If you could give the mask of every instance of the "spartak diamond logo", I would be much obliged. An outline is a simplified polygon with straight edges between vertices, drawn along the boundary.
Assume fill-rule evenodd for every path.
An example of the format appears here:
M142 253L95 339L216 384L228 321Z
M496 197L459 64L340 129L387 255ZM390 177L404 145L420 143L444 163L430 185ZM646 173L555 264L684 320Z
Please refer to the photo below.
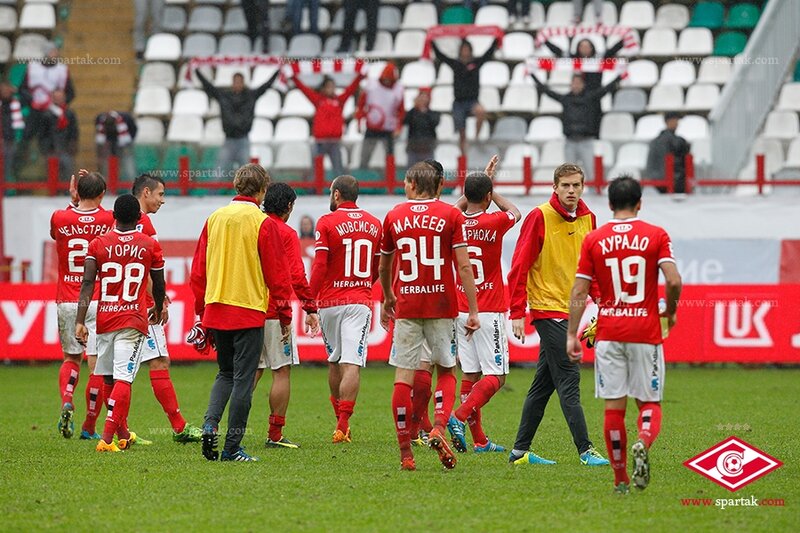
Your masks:
M782 466L782 462L736 437L732 436L682 464L688 468L702 475L732 492L736 491Z

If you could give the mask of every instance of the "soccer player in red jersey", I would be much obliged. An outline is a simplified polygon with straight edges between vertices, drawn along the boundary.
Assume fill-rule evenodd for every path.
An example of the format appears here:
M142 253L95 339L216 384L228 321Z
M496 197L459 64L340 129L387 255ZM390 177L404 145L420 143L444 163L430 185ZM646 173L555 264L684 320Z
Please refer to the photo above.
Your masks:
M50 236L55 240L58 260L57 309L59 332L64 358L59 374L59 388L61 399L61 412L58 428L63 437L71 438L74 432L74 392L78 382L81 361L85 348L74 339L74 325L77 314L78 301L84 269L84 262L91 240L113 229L113 213L104 209L100 206L106 190L106 183L101 175L95 172L82 174L77 181L77 204L55 212L51 218ZM100 439L95 429L98 415L103 402L103 378L94 374L97 353L95 336L96 304L93 303L87 311L87 320L89 332L85 347L90 374L86 389L87 414L81 430L80 439Z
M170 362L164 325L168 319L167 306L170 300L167 296L162 321L149 325L148 334L142 352L142 363L148 365L151 385L155 396L167 416L173 431L173 441L181 443L201 441L202 431L199 427L187 423L180 411L177 395L169 373ZM137 225L137 230L158 241L157 233L149 216L157 212L165 202L165 185L162 178L148 174L142 174L133 181L132 193L139 202L141 213ZM149 293L148 285L147 305L150 309L153 305L153 300ZM140 438L142 444L150 442Z
M460 393L461 405L450 418L448 425L457 447L466 452L466 442L464 438L464 421L468 424L472 434L475 453L504 452L505 448L489 440L483 430L481 422L481 409L504 384L509 366L508 343L506 335L506 316L508 304L504 286L501 261L503 237L521 218L520 211L508 200L493 190L492 178L486 173L472 173L465 178L464 194L455 205L464 212L465 220L464 229L470 260L473 266L481 327L469 340L464 332L469 308L461 284L458 284L459 317L456 321L459 362L463 373ZM492 174L498 160L495 155L488 168ZM493 202L500 211L486 212Z
M256 385L261 378L266 368L271 368L273 378L269 394L270 411L268 436L265 442L267 448L282 447L296 449L298 445L283 436L282 429L285 425L290 393L290 367L300 363L296 342L292 331L286 338L282 334L275 299L270 299L264 329L264 339L256 376ZM301 256L299 238L296 231L287 224L295 203L296 195L293 189L285 183L277 182L269 184L263 203L263 209L270 220L274 221L280 235L287 262L290 270L292 286L295 296L299 299L306 314L305 325L306 332L314 336L319 332L319 320L316 304L310 290Z
M107 401L108 413L103 433L95 450L115 452L129 448L136 440L135 434L127 430L127 417L130 405L131 385L139 368L142 352L148 329L148 308L146 304L146 279L152 278L154 306L151 322L160 319L165 295L165 285L163 273L164 259L158 242L135 229L140 215L138 202L132 195L126 194L117 198L114 207L115 229L91 242L85 261L84 275L79 299L74 338L83 345L88 339L88 330L85 324L96 281L100 281L99 303L97 313L97 336L98 358L95 372L103 376L105 381L114 383ZM118 445L113 443L114 433L119 437Z
M456 361L455 319L458 313L453 264L457 267L469 306L466 328L468 336L480 328L473 273L463 233L464 215L453 206L436 199L441 182L440 171L430 161L416 163L407 171L404 182L407 201L394 207L385 217L379 271L384 297L380 323L388 329L390 319L395 321L394 340L390 362L396 369L392 408L401 455L401 469L416 470L411 448L410 415L413 409L411 394L414 376L421 360L423 340L431 349L431 362L437 366L438 378L435 394L435 423L428 440L429 446L436 450L445 468L455 468L456 459L443 434L455 400L456 379L453 371ZM397 283L392 287L393 264L396 252L398 256Z
M577 333L592 278L596 279L601 290L595 340L595 377L596 395L605 400L604 436L615 479L615 491L625 494L629 491L630 480L627 472L625 411L628 396L635 398L639 409L638 426L638 439L630 449L634 459L633 482L638 489L647 488L650 476L649 451L660 430L665 368L658 298L659 270L664 274L666 286L666 322L670 329L676 324L676 312L682 284L673 256L671 240L665 230L637 218L641 205L641 184L631 176L623 176L611 181L608 190L609 203L614 219L587 235L582 244L579 263L571 296L567 341L567 352L573 361L581 361L582 349Z
M330 213L321 217L317 223L315 253L311 277L311 293L319 301L322 330L328 357L330 399L338 423L333 434L333 443L351 442L349 419L352 415L360 386L360 369L366 365L368 344L367 340L372 320L372 287L377 277L382 228L379 220L356 205L359 191L357 180L348 174L336 178L331 185Z

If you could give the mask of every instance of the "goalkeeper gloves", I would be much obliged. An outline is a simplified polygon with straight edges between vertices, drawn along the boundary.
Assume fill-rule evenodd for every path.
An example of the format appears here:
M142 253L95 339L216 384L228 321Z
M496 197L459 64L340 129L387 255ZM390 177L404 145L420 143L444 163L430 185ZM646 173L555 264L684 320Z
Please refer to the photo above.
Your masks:
M590 322L584 330L579 340L585 340L587 348L593 348L595 341L597 321L596 318L592 318Z
M208 355L210 350L214 345L213 335L209 335L205 328L202 325L200 321L197 321L189 332L187 336L186 342L193 345L194 349L203 355Z

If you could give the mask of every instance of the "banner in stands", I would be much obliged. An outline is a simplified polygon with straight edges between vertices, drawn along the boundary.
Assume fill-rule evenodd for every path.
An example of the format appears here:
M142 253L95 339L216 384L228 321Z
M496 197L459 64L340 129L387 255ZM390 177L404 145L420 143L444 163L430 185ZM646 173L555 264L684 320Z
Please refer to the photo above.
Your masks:
M684 287L676 328L664 343L667 362L800 363L800 284L790 285L698 285ZM8 360L61 360L59 343L54 284L0 284L0 358ZM209 356L201 356L184 340L194 322L192 298L188 285L170 285L170 320L166 328L170 356L175 360L214 360ZM369 361L388 361L392 338L378 324L379 305L376 301L373 323L369 336ZM305 362L324 361L326 356L321 336L309 338L302 332L302 320L296 320L295 327L301 358ZM509 324L511 362L532 363L538 358L538 337L530 326L524 345L512 337ZM587 349L585 361L593 361L593 353ZM299 307L295 304L295 317L299 316Z

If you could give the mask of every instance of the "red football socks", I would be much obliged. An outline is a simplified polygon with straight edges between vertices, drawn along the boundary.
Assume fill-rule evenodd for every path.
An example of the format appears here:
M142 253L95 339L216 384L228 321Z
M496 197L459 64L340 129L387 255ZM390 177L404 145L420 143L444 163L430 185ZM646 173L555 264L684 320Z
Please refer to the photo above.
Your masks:
M661 427L662 412L660 403L645 403L641 405L638 423L639 437L649 449L659 434Z
M616 485L622 482L629 483L630 481L626 470L627 462L627 438L625 424L625 409L605 409L604 434L608 454L614 474Z
M463 405L466 401L474 385L474 382L462 378L460 390L460 404Z
M269 420L269 429L268 434L268 438L274 442L279 442L282 438L282 429L286 422L285 416L274 415L270 415Z
M355 401L343 400L339 400L339 414L337 426L337 430L341 431L343 434L347 434L349 426L349 420L353 413Z
M438 375L436 389L434 393L434 417L435 425L441 429L445 428L452 412L453 406L455 402L455 392L457 381L455 375L451 373Z
M412 438L416 438L419 431L420 427L427 432L431 431L432 427L429 416L428 408L431 396L432 377L430 372L423 370L417 370L414 376L413 393L412 391L413 413L411 419L411 426L410 431Z
M170 377L168 368L160 370L150 370L150 376L151 384L155 397L161 405L168 418L174 432L179 433L183 431L187 423L180 412L176 393Z
M410 421L412 409L411 391L412 389L411 385L400 382L395 382L392 398L392 409L398 441L401 453L401 457L411 456L411 446Z
M470 386L471 391L468 394L466 400L462 400L461 406L456 410L455 415L462 422L467 420L475 411L479 411L492 397L501 387L499 379L493 375L487 375L474 384ZM469 382L462 381L462 397L464 393L464 384Z
M86 431L90 434L94 434L96 430L96 422L103 404L103 376L91 374L88 381L85 394L87 407L87 414L82 429Z
M103 401L107 409L109 406L109 400L115 383L108 383L105 379L105 377L103 377L102 391L102 395Z
M110 396L108 400L108 412L102 437L106 443L111 443L114 435L126 419L130 407L131 391L131 384L124 381L117 381L114 385Z
M338 422L339 414L339 400L332 395L329 398L331 404L333 408L335 416Z
M59 375L59 390L62 401L62 406L66 403L73 403L73 395L78 382L79 377L80 365L70 360L64 360L60 368Z

